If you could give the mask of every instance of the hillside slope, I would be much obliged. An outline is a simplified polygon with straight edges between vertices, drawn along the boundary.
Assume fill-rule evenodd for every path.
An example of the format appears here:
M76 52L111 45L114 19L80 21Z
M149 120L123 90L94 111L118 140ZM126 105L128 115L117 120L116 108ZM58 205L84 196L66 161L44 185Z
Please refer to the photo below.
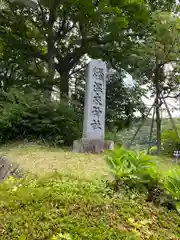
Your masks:
M175 211L169 211L166 209L156 207L151 203L146 202L144 195L139 193L134 190L129 190L122 187L119 192L114 192L104 179L107 179L108 169L101 156L72 154L71 152L34 146L25 147L20 146L1 147L1 153L5 153L10 158L16 158L24 169L30 170L32 165L33 174L29 174L24 179L18 180L10 178L0 185L0 239L5 240L13 239L24 240L52 240L67 239L78 240L85 239L90 240L121 239L134 240L138 239L171 240L176 240L180 239L180 218ZM53 173L39 174L49 170L57 170L57 172ZM50 163L54 164L52 169Z

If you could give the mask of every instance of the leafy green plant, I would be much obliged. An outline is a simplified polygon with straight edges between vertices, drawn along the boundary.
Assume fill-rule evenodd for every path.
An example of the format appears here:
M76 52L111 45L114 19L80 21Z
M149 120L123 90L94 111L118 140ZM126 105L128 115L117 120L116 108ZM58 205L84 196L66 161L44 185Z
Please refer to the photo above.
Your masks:
M176 133L173 129L167 129L163 131L162 136L162 140L163 152L162 152L163 154L171 157L173 156L173 152L176 150L180 150L180 145L178 137ZM180 134L180 132L179 127L178 125L178 130Z
M176 208L179 213L180 213L180 168L176 168L176 169L169 170L166 174L164 186L166 190L174 199L176 204Z
M136 168L136 166L134 162L130 157L128 154L127 150L123 147L119 147L121 148L116 148L112 151L108 151L106 157L106 161L108 164L116 180L123 178L127 177L125 176L130 176L130 175Z
M157 146L152 146L150 149L150 155L157 155Z
M138 178L138 174L139 175L146 173L150 174L153 176L155 173L154 169L156 166L156 162L152 157L145 154L141 152L135 151L129 151L127 150L123 147L117 147L112 151L108 151L106 156L106 160L111 169L111 170L117 180L118 179L127 177L134 178Z
M157 167L157 160L155 159L151 156L144 154L146 153L135 151L129 151L123 147L119 147L112 151L108 151L106 157L106 161L110 168L113 175L115 179L115 185L117 186L119 183L124 182L130 185L136 186L139 185L147 187L149 189L151 189L158 185L161 175L161 174Z

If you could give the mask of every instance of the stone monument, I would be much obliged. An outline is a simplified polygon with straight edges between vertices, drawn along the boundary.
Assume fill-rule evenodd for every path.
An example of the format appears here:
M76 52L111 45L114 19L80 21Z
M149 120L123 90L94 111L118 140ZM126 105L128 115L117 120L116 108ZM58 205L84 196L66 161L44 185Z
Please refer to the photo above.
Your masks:
M83 138L79 140L75 140L73 144L73 152L86 152L97 153L102 152L107 149L113 149L115 144L111 141L104 140L105 130L105 120L106 86L106 82L107 72L106 63L101 60L91 60L88 66L87 80L86 84L85 101L84 113L83 134Z

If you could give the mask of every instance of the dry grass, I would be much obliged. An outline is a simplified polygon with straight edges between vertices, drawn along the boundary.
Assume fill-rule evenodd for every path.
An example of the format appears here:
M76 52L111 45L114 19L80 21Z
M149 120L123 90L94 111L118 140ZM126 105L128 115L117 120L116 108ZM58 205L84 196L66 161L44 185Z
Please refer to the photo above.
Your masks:
M37 174L43 174L47 172L58 171L65 174L70 174L75 175L81 178L92 179L106 177L108 173L108 168L104 160L103 155L84 154L80 154L74 153L70 150L66 150L55 148L42 147L34 144L30 145L18 144L14 144L6 146L0 148L0 155L6 155L10 161L18 163L22 168L30 172Z
M49 172L57 171L63 174L74 175L79 177L91 180L103 178L107 179L110 175L103 155L81 154L73 153L71 149L51 148L34 144L28 144L17 143L13 144L9 144L6 146L0 147L0 155L6 155L10 161L18 163L25 171L31 172L37 174L43 174ZM177 166L171 159L165 158L161 158L159 167L160 167L162 171L166 171L169 169L177 167Z

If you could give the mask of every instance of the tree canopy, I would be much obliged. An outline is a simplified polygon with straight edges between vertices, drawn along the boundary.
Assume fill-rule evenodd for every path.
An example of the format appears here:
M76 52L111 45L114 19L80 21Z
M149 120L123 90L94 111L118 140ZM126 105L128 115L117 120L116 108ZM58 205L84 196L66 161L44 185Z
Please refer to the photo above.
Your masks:
M60 89L62 93L68 95L69 87L68 77L74 66L79 63L84 55L87 54L92 57L99 57L103 58L104 53L110 44L114 43L119 45L121 40L127 35L129 30L136 28L137 29L147 17L147 11L145 5L140 1L121 1L121 4L117 1L88 1L84 4L84 0L53 1L39 0L36 9L30 8L16 2L12 3L8 2L8 7L0 12L1 26L0 30L1 38L5 46L11 47L11 51L20 56L22 63L24 59L32 61L43 63L45 68L44 70L47 74L47 85L53 85L54 81ZM56 74L60 75L54 80Z
M85 68L89 58L101 58L110 66L116 70L116 74L107 83L107 124L112 123L118 125L118 129L129 124L136 115L137 111L142 115L145 108L141 96L145 94L140 86L147 85L153 94L159 97L162 92L166 98L178 96L179 72L179 63L180 46L179 41L180 23L176 1L171 0L167 1L135 0L128 1L108 0L68 0L64 1L56 0L40 0L34 5L25 5L23 1L17 1L3 0L0 13L0 81L2 92L8 92L15 87L20 88L29 93L35 89L40 91L45 97L50 98L54 85L60 92L60 97L71 96L77 101L76 110L82 112L85 77ZM123 72L131 74L135 80L134 88L125 87L123 81L126 77ZM167 66L171 67L167 72ZM155 105L160 107L159 103ZM157 106L157 115L159 110Z

